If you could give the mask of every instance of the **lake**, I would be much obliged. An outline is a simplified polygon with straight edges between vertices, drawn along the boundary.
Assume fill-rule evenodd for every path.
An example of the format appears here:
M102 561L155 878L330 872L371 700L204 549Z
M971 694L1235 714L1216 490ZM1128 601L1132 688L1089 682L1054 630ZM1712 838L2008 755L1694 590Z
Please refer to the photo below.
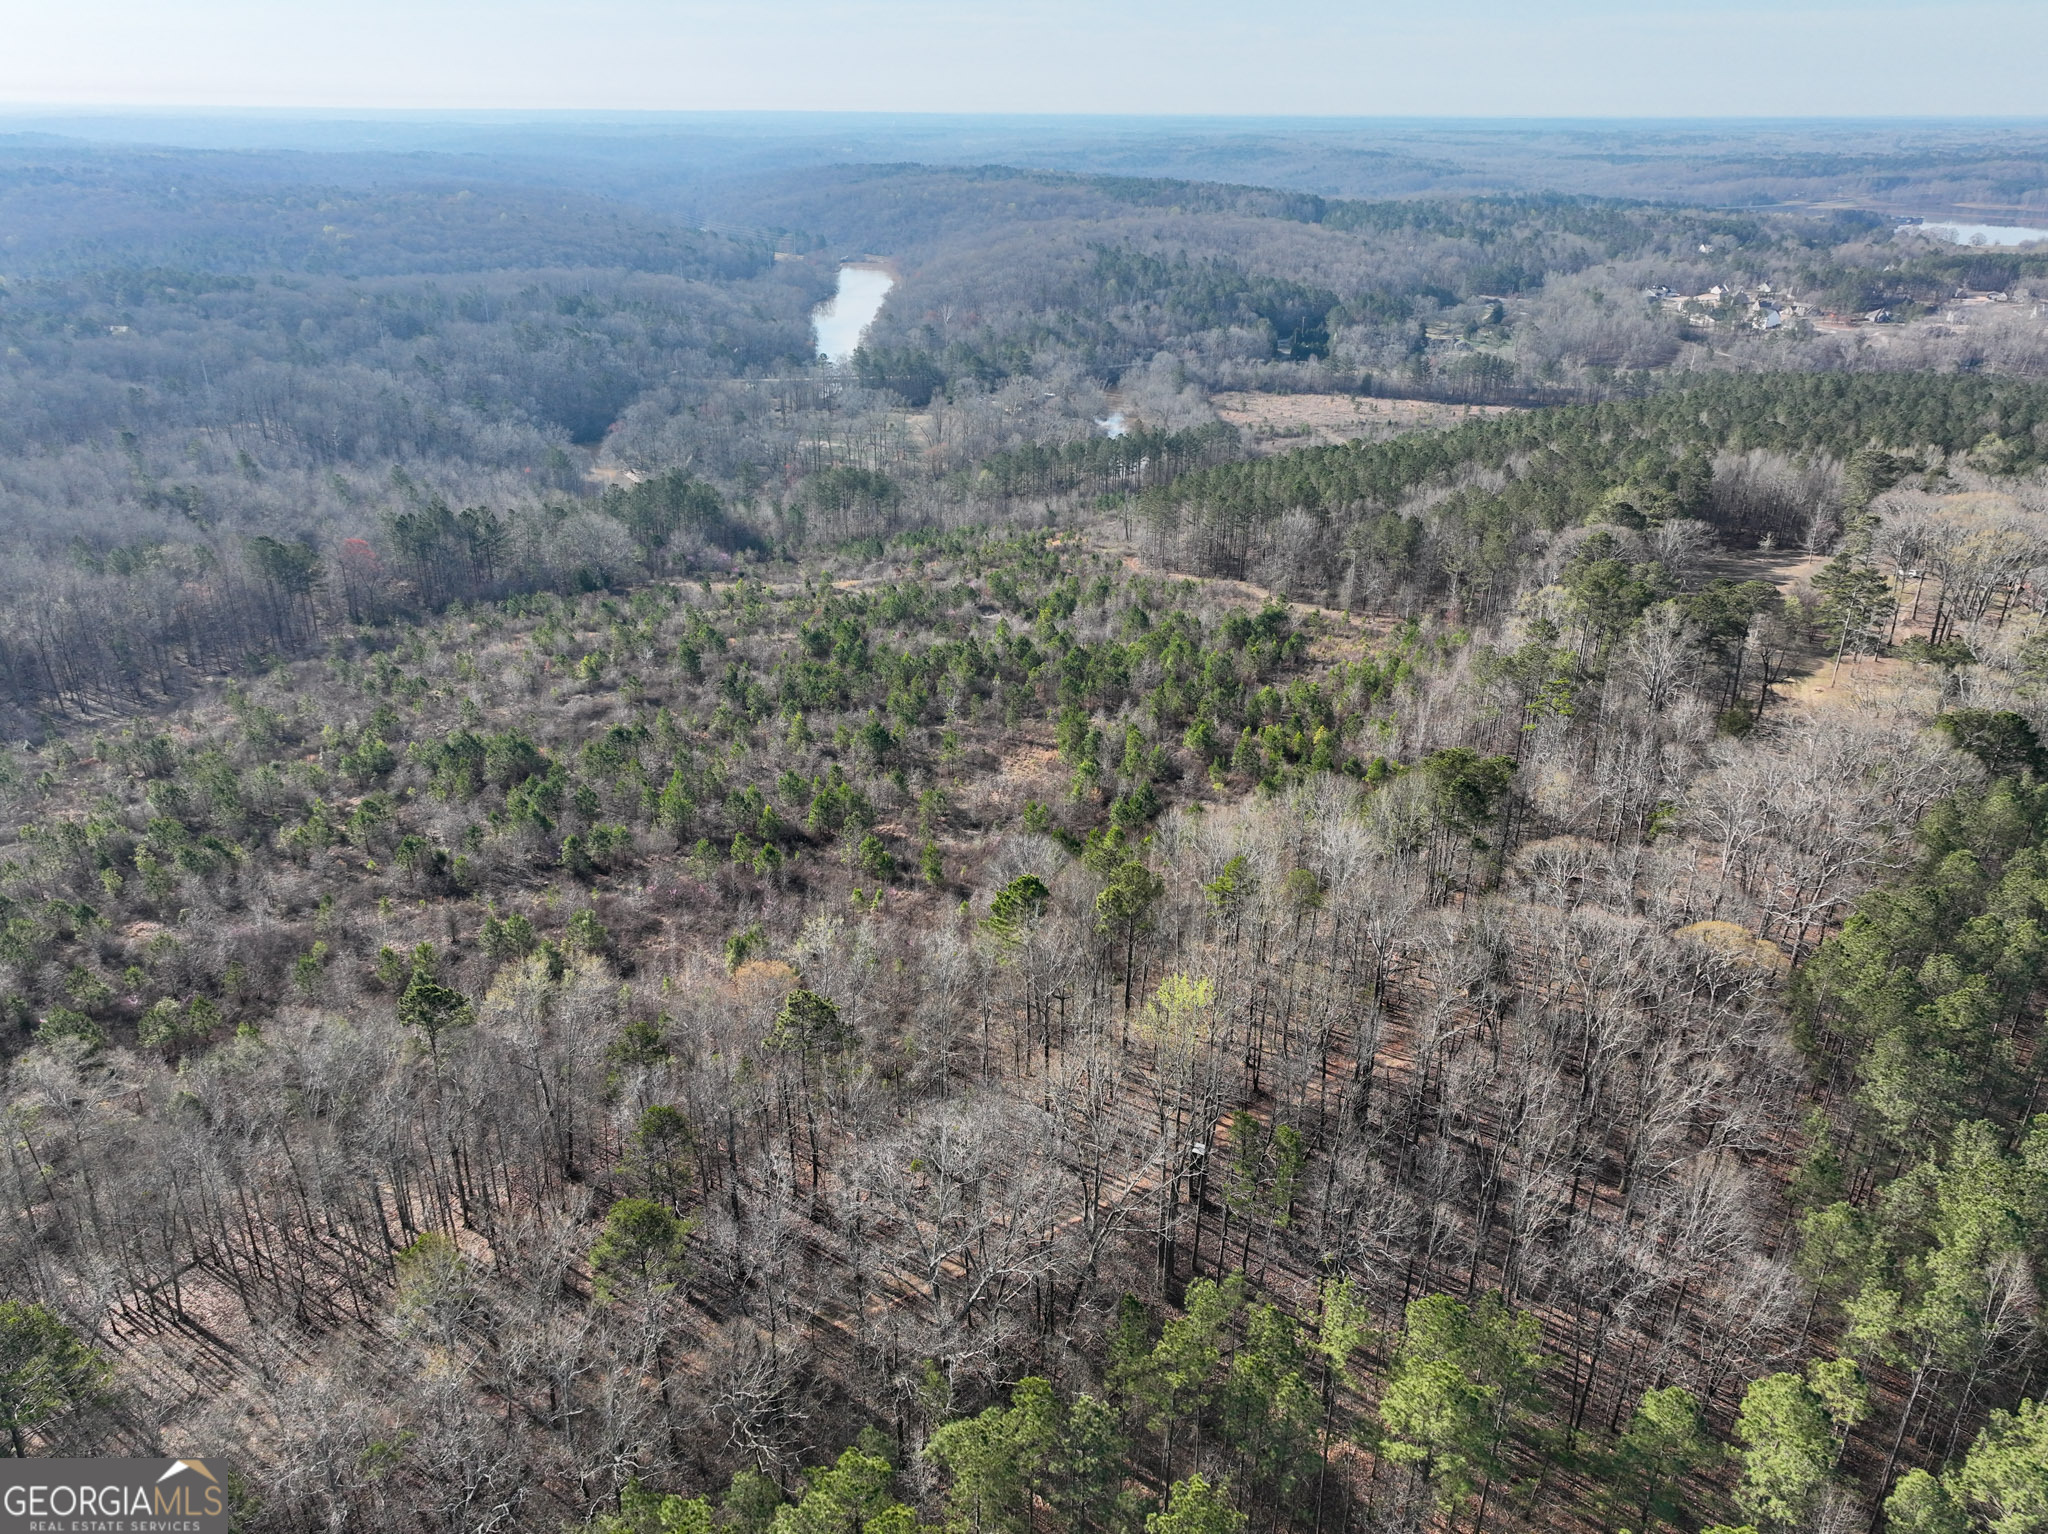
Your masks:
M811 314L818 353L830 364L843 365L849 361L895 282L888 272L874 267L846 265L839 268L837 290L833 298L818 306Z
M1919 229L1931 235L1964 245L2015 246L2036 241L2048 240L2048 228L2036 228L1941 221L1927 221L1916 225L1904 226Z

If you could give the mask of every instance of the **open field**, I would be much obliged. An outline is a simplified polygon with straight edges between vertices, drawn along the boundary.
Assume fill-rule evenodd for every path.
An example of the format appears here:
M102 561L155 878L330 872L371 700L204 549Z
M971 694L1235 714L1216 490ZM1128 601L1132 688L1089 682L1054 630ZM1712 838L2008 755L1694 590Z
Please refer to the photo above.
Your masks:
M1495 405L1463 405L1408 398L1377 398L1344 394L1275 394L1226 392L1213 395L1210 402L1220 418L1249 432L1253 450L1264 455L1301 447L1361 439L1380 440L1411 431L1445 428L1479 417L1509 413L1519 407Z

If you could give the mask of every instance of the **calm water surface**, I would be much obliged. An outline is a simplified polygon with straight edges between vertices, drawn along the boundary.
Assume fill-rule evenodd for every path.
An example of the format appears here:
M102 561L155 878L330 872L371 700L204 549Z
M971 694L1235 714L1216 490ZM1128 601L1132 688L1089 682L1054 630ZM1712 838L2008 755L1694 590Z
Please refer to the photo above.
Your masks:
M2048 228L2037 228L1942 221L1927 221L1914 227L1959 245L2015 246L2048 239Z
M887 272L873 267L847 265L839 269L837 290L833 298L815 308L812 318L818 352L827 362L837 365L848 363L895 282Z

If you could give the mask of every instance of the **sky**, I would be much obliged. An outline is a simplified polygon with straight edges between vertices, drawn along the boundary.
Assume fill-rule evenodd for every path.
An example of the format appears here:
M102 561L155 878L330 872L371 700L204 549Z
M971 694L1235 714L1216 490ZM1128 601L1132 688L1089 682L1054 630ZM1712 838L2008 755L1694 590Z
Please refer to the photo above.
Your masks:
M2048 0L1787 0L1125 0L243 0L0 0L0 105L407 109L786 110L1334 116L1675 117L1756 116L2048 116Z

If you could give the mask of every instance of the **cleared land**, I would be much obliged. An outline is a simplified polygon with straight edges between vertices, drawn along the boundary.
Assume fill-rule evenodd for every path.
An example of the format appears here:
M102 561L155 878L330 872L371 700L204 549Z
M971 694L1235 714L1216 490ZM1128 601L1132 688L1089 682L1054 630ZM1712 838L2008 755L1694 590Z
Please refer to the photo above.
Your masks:
M1210 402L1220 418L1249 432L1253 451L1267 455L1301 447L1361 439L1380 440L1412 431L1449 427L1474 418L1510 413L1520 407L1493 405L1469 405L1408 398L1377 398L1345 394L1305 394L1287 395L1226 391L1212 396Z

